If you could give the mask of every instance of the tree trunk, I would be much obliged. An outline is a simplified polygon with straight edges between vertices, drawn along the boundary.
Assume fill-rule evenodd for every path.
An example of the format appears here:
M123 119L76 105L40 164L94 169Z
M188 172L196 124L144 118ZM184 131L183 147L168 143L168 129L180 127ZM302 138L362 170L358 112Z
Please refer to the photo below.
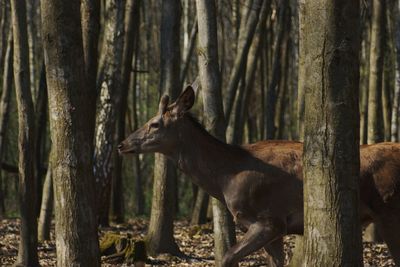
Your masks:
M300 33L300 42L304 42L302 55L307 55L301 68L305 68L305 72L308 78L305 82L305 136L303 162L304 188L304 266L362 266L362 249L359 207L359 116L358 88L359 84L359 8L360 3L356 1L341 0L335 1L309 1L301 0L304 27Z
M385 29L385 11L386 9L385 4L386 0L374 0L373 3L371 25L370 58L369 81L368 115L368 144L371 144L384 141L383 109L382 102L383 67L384 53ZM378 240L379 236L377 232L377 228L373 225L370 225L366 230L365 235L365 239L372 242Z
M52 156L50 160L52 167L54 187L55 207L57 262L57 266L80 266L95 267L100 265L94 193L93 162L93 137L95 117L95 91L87 83L86 78L80 14L80 1L48 0L41 0L43 42L44 46L46 71L49 99L50 129L52 144Z
M38 222L38 239L42 242L46 240L50 240L50 236L51 220L53 211L54 195L53 186L52 167L49 161L46 177L44 182L43 189L41 205L40 214Z
M151 215L149 229L147 236L147 243L150 254L163 253L180 254L179 248L175 242L173 235L173 221L175 214L176 192L177 188L176 181L177 181L176 170L171 161L161 154L156 154L155 159L154 180ZM180 92L180 29L181 5L179 0L162 0L162 6L161 29L161 68L160 91L169 95L172 100L176 99Z
M203 189L199 188L198 189L196 197L191 218L191 225L198 225L203 224L207 222L207 211L209 200L209 196Z
M264 0L254 0L251 7L249 7L249 14L247 19L245 23L242 23L240 32L244 34L239 34L237 53L231 73L227 87L227 91L226 100L224 104L224 113L228 124L235 99L236 92L240 79L242 76L244 67L246 64L246 60L259 18L260 11Z
M31 92L29 76L29 53L26 18L26 8L25 1L11 0L13 33L14 55L13 65L14 71L14 78L18 111L18 121L19 175L19 201L21 221L20 232L20 241L17 261L15 265L22 266L39 266L37 252L37 222L35 209L36 205L36 181L34 173L34 111Z
M271 76L271 80L268 86L267 93L266 112L267 120L266 131L266 135L267 139L274 139L276 130L275 119L276 107L278 92L279 85L281 80L282 72L281 74L283 59L282 61L284 50L282 49L284 40L286 25L287 27L288 13L288 0L283 0L280 4L278 27L277 31L278 31L274 46L274 53L272 71Z
M98 46L100 26L100 0L82 0L80 8L81 14L82 36L85 66L85 70L87 77L88 87L89 85L92 89L95 93L96 83L97 70L98 58Z
M395 69L395 89L393 99L393 103L391 129L391 142L395 142L399 141L399 123L400 101L400 9L400 3L396 3L397 5L394 12L396 18L395 25L395 50L396 54Z
M384 50L383 49L385 37L385 0L373 0L372 17L372 24L370 48L370 59L369 82L368 118L368 143L371 144L383 141L383 126L382 91L383 69Z
M198 19L199 34L198 49L199 62L200 80L202 88L204 113L206 129L214 136L223 141L225 140L226 121L225 121L222 103L221 82L221 76L219 68L216 11L214 0L204 1L197 0L196 3ZM217 200L212 198L213 211L215 250L215 263L217 267L221 266L224 253L235 243L235 232L232 217L225 206Z
M3 80L2 93L0 103L0 164L2 161L3 157L7 130L9 118L10 104L11 93L12 89L13 75L13 41L11 28L8 37L7 48L6 53L4 59ZM4 194L2 182L1 171L0 174L0 218L3 218L5 214Z
M183 56L183 61L182 65L183 65L180 76L180 80L181 86L182 88L186 79L190 63L191 58L194 50L196 39L198 31L198 25L197 20L193 22L193 23L190 35L190 39L188 41L188 46ZM184 2L188 2L190 1L186 1Z
M96 183L96 201L98 208L99 224L105 226L109 224L108 219L109 213L112 175L113 151L115 151L115 132L117 117L121 103L121 74L123 51L123 42L125 1L113 0L106 1L107 16L108 20L106 22L102 52L105 56L104 67L101 79L98 84L101 86L96 121L94 162L94 172Z

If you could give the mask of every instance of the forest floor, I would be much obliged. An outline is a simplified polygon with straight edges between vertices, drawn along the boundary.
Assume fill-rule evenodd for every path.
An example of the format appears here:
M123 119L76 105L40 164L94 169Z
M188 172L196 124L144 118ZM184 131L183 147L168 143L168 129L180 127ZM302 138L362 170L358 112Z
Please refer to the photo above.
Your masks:
M149 257L149 262L145 266L214 266L213 241L212 227L210 223L200 226L190 226L187 221L177 221L175 224L175 237L180 248L187 258L181 258L168 255L161 255L156 258ZM0 266L9 266L13 264L16 259L18 247L19 233L19 221L15 219L0 220ZM385 244L370 243L364 242L364 267L396 266L390 256ZM148 221L141 219L131 220L127 223L100 229L100 237L107 233L116 233L125 236L129 236L137 240L143 239L147 229ZM54 224L51 233L51 241L39 243L39 256L41 266L55 266L55 255ZM240 266L266 266L264 252L260 250L241 261ZM285 237L285 245L286 263L291 256L293 247L293 236ZM102 266L108 267L115 266L131 266L127 264L117 264L108 262L106 257L102 257ZM242 233L238 231L238 239L240 240Z

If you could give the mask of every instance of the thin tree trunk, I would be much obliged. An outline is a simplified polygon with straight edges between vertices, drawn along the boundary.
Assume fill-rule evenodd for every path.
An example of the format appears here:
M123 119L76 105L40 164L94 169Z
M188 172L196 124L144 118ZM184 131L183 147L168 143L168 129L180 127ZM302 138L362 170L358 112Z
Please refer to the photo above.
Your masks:
M282 74L281 72L282 66L281 68L282 63L283 53L282 45L284 41L284 36L288 18L288 0L284 0L280 2L279 20L278 23L277 36L275 40L274 48L273 67L272 66L271 80L268 86L267 93L267 100L266 104L267 108L266 112L267 120L267 125L266 133L267 139L274 139L276 130L275 121L276 106L278 93L278 87L280 83Z
M14 72L14 78L18 111L18 124L19 172L19 200L21 221L20 232L20 243L16 265L27 266L39 266L37 252L37 222L35 209L36 205L36 181L34 171L34 111L31 92L29 76L29 53L26 16L26 6L24 1L14 0L11 1L14 51L14 60L13 64Z
M193 209L193 211L191 217L191 225L198 225L203 224L207 222L207 211L209 200L209 196L203 189L199 188L198 187L197 193L195 199L195 203Z
M46 240L50 240L50 235L51 221L53 210L54 195L53 186L52 167L49 161L46 177L44 182L43 189L41 205L40 213L38 223L38 239L42 242Z
M50 126L52 145L52 156L50 160L52 167L54 187L55 208L57 261L57 266L79 266L96 267L100 265L94 193L93 161L93 137L95 121L95 91L87 83L86 77L80 15L80 1L48 0L41 0L42 29L49 100Z
M87 76L88 87L89 85L95 93L96 85L96 80L98 60L98 47L100 27L100 0L82 0L80 8L81 14L82 35L85 67L85 71Z
M117 117L121 103L121 74L123 51L123 42L125 1L115 0L107 0L106 5L108 21L106 21L102 53L106 55L102 77L98 85L101 85L96 122L95 141L94 164L94 172L96 183L96 202L98 207L99 225L108 226L112 176L113 151L115 151L115 132Z
M149 229L147 236L147 247L150 253L153 254L165 252L173 254L181 254L173 236L173 220L175 215L176 201L177 178L176 170L171 161L161 154L156 154L155 159L154 180L151 215ZM180 76L180 29L181 5L179 0L162 0L161 33L161 64L160 91L169 95L174 101L180 93Z
M386 0L374 0L373 2L371 28L370 57L369 82L368 114L368 144L371 144L384 141L383 109L382 102L383 67L384 53L386 6ZM380 239L377 228L373 223L366 229L364 238L368 241L374 242Z
M224 104L224 113L226 118L227 124L229 121L234 102L237 89L240 79L242 76L244 67L246 64L246 60L259 18L260 11L264 0L254 0L250 8L248 18L245 23L241 24L245 27L239 31L244 34L239 34L237 53L228 83L227 88L226 100Z
M116 135L116 143L119 144L125 137L125 122L127 106L127 101L129 92L129 88L132 66L133 54L136 46L140 20L139 15L140 7L141 3L140 0L127 0L126 5L125 24L123 56L123 66L121 74L122 83L121 94L121 101L119 107L117 124ZM112 216L111 216L116 223L121 223L123 220L123 198L122 175L122 158L115 151L114 156L114 170L112 191L113 189L112 198Z
M11 93L12 89L13 75L13 41L11 28L8 37L7 48L6 53L4 58L3 81L2 92L0 106L0 164L2 161L3 157L7 130L9 118L10 104ZM2 182L1 171L0 174L0 218L3 218L5 214L5 205L4 200L5 200Z
M195 44L196 39L198 31L198 27L197 18L193 23L192 29L190 35L189 44L188 42L187 52L185 49L185 52L183 56L183 61L182 65L183 65L180 76L181 87L183 87L184 83L186 79L190 63L191 58L194 50ZM198 51L199 54L202 51Z
M202 1L198 0L196 3L198 20L199 34L198 50L203 52L198 54L199 60L200 81L202 86L205 123L207 130L213 135L221 140L225 141L225 135L226 125L222 103L221 82L221 76L219 68L216 11L214 0ZM225 206L217 200L212 198L213 211L215 250L215 265L218 267L222 265L222 260L225 253L235 242L235 232L232 217Z
M399 123L400 101L400 9L400 3L397 2L396 5L397 5L394 12L396 20L395 23L395 50L396 54L395 69L395 89L393 99L392 119L391 126L391 142L399 142Z
M305 96L305 136L303 161L304 187L304 266L363 266L362 253L361 231L359 221L359 146L359 101L358 97L359 75L359 11L360 3L356 1L339 0L335 1L309 1L301 0L300 5L304 24L300 33L300 42L303 42L303 55L307 55L300 68L304 68L308 78L303 85L307 88Z

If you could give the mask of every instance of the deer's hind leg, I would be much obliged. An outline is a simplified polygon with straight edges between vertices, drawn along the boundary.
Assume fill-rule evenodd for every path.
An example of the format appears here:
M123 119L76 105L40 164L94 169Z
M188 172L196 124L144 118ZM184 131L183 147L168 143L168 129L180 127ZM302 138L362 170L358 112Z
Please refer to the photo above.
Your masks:
M387 245L391 255L395 262L396 266L400 266L400 213L400 209L397 213L391 212L386 212L379 216L377 224L379 231Z
M264 248L268 255L267 256L267 262L269 267L283 267L284 265L284 256L283 237L280 237L274 241L269 244L265 245Z
M256 251L267 245L269 243L275 240L280 238L284 235L286 228L284 223L277 220L271 220L260 222L255 222L248 226L248 230L242 239L236 244L228 250L224 257L222 267L228 267L235 266L241 259L255 251Z

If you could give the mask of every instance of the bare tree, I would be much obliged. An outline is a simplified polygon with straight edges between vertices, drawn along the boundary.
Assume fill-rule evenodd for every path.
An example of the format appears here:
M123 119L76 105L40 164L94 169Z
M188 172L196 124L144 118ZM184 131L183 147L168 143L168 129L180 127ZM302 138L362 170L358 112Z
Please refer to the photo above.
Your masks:
M34 111L29 78L29 53L26 16L26 6L25 1L12 0L11 3L13 31L14 55L13 65L14 71L14 78L18 111L18 125L19 171L19 201L21 218L20 237L20 242L17 261L16 265L27 266L39 266L37 252L37 222L35 209L36 205L36 180L34 172L34 116Z
M173 236L173 220L175 215L176 189L176 170L171 161L161 154L156 154L155 158L154 179L151 215L149 229L147 236L148 246L149 252L153 254L164 252L175 254L180 253ZM162 0L162 6L161 29L161 64L160 91L169 95L172 99L176 99L180 91L180 29L181 5L179 0Z
M305 69L308 79L304 81L305 90L305 134L303 162L304 186L304 266L363 266L359 207L359 127L358 93L359 77L359 5L359 1L338 0L340 1L300 1L302 15L300 37L304 50L301 56L307 55L300 67Z
M95 111L94 106L87 103L93 103L96 94L92 87L88 86L86 78L80 14L80 1L45 0L41 2L42 28L48 90L49 98L50 128L52 144L52 156L51 160L53 174L55 206L57 261L57 266L84 266L93 267L100 266L100 261L97 232L97 225L94 206L93 151L93 135L95 119Z

